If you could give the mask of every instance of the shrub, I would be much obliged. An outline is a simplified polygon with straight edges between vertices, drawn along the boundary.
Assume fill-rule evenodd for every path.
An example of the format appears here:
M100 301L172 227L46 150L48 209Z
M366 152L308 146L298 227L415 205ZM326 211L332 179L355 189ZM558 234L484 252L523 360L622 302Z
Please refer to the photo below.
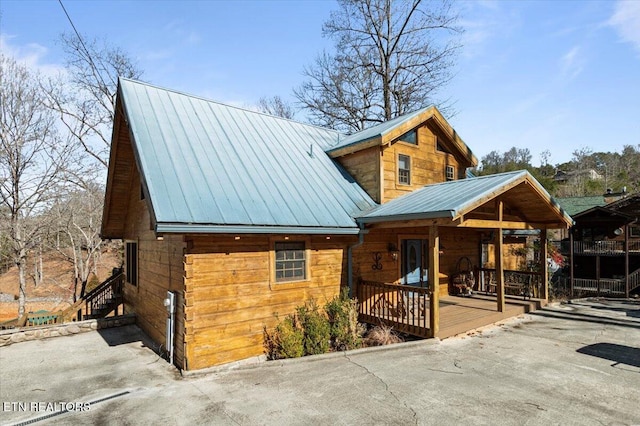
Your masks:
M348 350L358 348L362 346L362 336L364 331L364 327L358 323L358 307L357 300L348 298L348 289L343 289L340 295L327 303L325 308L330 326L330 332L332 347L336 350Z
M267 357L272 360L279 359L300 357L304 355L304 334L295 315L289 315L276 326L273 333L269 333L266 327L264 329L264 346Z
M314 301L310 301L303 306L297 308L297 314L304 333L304 351L305 355L309 355L320 354L328 352L330 347L330 328L329 323L325 315L319 311L318 307Z

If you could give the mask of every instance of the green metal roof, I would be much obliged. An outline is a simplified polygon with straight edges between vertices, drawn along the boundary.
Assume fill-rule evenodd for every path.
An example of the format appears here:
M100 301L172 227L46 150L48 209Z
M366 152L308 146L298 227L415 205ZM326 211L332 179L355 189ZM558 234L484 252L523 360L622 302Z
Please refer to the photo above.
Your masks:
M525 170L517 171L445 182L426 186L420 189L376 207L357 218L359 223L370 223L419 219L454 218L467 212L468 208L483 200L488 201L505 190L511 185L526 180L537 187L538 192L545 195L553 204L553 199L535 179ZM573 221L568 215L564 214L566 221Z
M345 137L343 135L340 139L339 142L327 149L328 153L350 146L359 144L375 138L380 137L397 127L397 126L418 116L433 106L428 106L413 112L405 114L375 126L368 128Z
M126 79L120 79L119 93L132 137L132 143L143 183L146 187L157 232L179 232L358 233L354 217L376 204L365 192L324 150L336 142L339 134L334 131L217 103Z
M603 196L588 196L584 197L572 197L556 198L556 200L560 205L569 215L573 216L579 213L583 212L592 208L597 207L603 206L607 204Z

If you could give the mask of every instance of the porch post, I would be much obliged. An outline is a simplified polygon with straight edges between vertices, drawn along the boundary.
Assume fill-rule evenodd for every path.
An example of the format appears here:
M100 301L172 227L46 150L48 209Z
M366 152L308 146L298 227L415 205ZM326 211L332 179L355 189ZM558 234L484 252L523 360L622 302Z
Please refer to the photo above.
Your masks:
M503 210L503 202L498 200L496 207L497 218L500 223L500 227L495 230L495 239L496 275L496 283L497 287L496 291L497 295L497 308L498 312L505 312L505 295L503 255L503 230L502 226Z
M624 232L625 234L625 297L628 298L630 297L629 268L629 236L630 230L629 224L625 224Z
M437 337L439 332L439 248L439 242L438 225L431 225L429 232L428 265L429 265L428 279L430 284L429 287L429 305L430 321L429 325L431 337Z
M540 239L540 245L541 243L540 251L541 271L543 275L543 282L541 299L548 303L549 291L548 268L547 255L548 257L547 242L547 228L541 230Z
M569 229L570 243L570 247L569 251L570 261L570 297L573 298L574 294L574 244L573 231L573 227Z

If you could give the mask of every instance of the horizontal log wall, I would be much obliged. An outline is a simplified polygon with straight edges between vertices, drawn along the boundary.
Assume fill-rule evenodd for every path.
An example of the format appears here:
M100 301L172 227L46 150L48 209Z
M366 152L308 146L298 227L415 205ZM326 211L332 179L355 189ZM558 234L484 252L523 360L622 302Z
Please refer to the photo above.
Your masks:
M276 283L272 280L274 265L272 252L275 241L285 241L283 237L256 235L243 235L238 238L232 235L187 237L188 246L185 261L186 344L187 370L198 369L264 354L263 331L265 326L270 329L275 326L278 317L283 318L305 302L313 299L321 306L339 294L341 285L346 285L346 246L357 241L355 237L298 236L290 235L287 242L305 241L307 249L308 277L305 281Z
M138 242L138 282L137 287L125 282L125 312L135 312L137 323L153 341L167 350L165 343L167 310L163 304L167 291L175 292L177 296L176 300L174 362L178 367L183 368L184 360L184 263L183 256L186 246L181 235L165 235L163 241L158 241L155 234L151 229L150 215L145 201L141 200L140 181L139 176L136 172L131 184L128 216L126 222L125 239Z
M380 157L380 147L376 146L341 157L337 159L343 167L355 178L358 183L369 195L372 199L378 203L381 201L381 180Z
M388 249L390 243L400 250L401 239L428 239L429 229L425 227L418 227L414 228L397 228L372 229L365 236L363 244L353 250L354 277L369 281L387 283L399 283L401 279L401 255L394 261ZM439 227L441 251L440 258L440 296L448 295L449 276L456 272L456 265L461 257L468 257L471 261L473 266L479 266L481 232L473 229L463 229L448 227ZM375 253L380 253L380 261L381 269L373 269Z
M401 142L394 143L384 148L382 154L382 163L384 180L383 187L383 203L418 189L428 184L445 182L445 165L455 166L457 179L462 168L453 155L437 150L437 139L433 132L425 125L418 129L418 145ZM411 185L404 185L398 183L398 154L411 156ZM440 142L444 144L444 138Z

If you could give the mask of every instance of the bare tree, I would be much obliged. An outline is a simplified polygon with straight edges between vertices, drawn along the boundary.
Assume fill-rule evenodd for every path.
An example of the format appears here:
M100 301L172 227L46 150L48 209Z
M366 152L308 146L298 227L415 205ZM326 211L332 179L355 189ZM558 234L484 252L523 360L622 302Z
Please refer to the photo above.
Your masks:
M108 166L108 158L111 139L111 127L114 116L118 77L139 79L142 73L129 55L120 49L93 39L80 38L74 34L62 34L61 39L63 48L67 56L66 66L68 81L50 83L46 90L49 106L59 113L62 121L72 136L93 159L106 170Z
M463 31L457 26L458 16L452 6L452 0L425 1L421 0L405 1L379 0L339 0L339 9L331 14L330 19L323 25L323 34L335 41L335 54L323 53L303 72L307 79L294 93L301 105L308 111L313 122L345 131L357 131L433 103L439 90L451 80L455 56L460 46L456 41L456 35Z
M24 314L26 298L26 273L28 252L36 246L41 239L41 233L47 227L42 224L43 215L54 197L57 183L64 174L72 150L69 143L62 140L56 134L54 113L45 105L44 95L40 89L39 76L30 72L26 67L18 63L13 59L0 54L0 128L1 132L0 149L0 211L3 215L2 222L9 225L7 234L10 244L10 255L19 272L19 315Z
M52 223L50 243L55 251L65 260L71 263L74 269L74 289L73 293L74 303L78 297L83 297L87 289L87 283L92 272L96 273L102 246L102 240L100 236L100 228L104 193L101 186L91 181L86 181L83 188L79 188L75 185L69 188L63 188L56 202L52 207L49 213L52 218Z
M270 97L261 97L258 102L257 107L260 112L266 113L271 115L289 119L293 119L295 114L293 107L279 96L277 95Z

